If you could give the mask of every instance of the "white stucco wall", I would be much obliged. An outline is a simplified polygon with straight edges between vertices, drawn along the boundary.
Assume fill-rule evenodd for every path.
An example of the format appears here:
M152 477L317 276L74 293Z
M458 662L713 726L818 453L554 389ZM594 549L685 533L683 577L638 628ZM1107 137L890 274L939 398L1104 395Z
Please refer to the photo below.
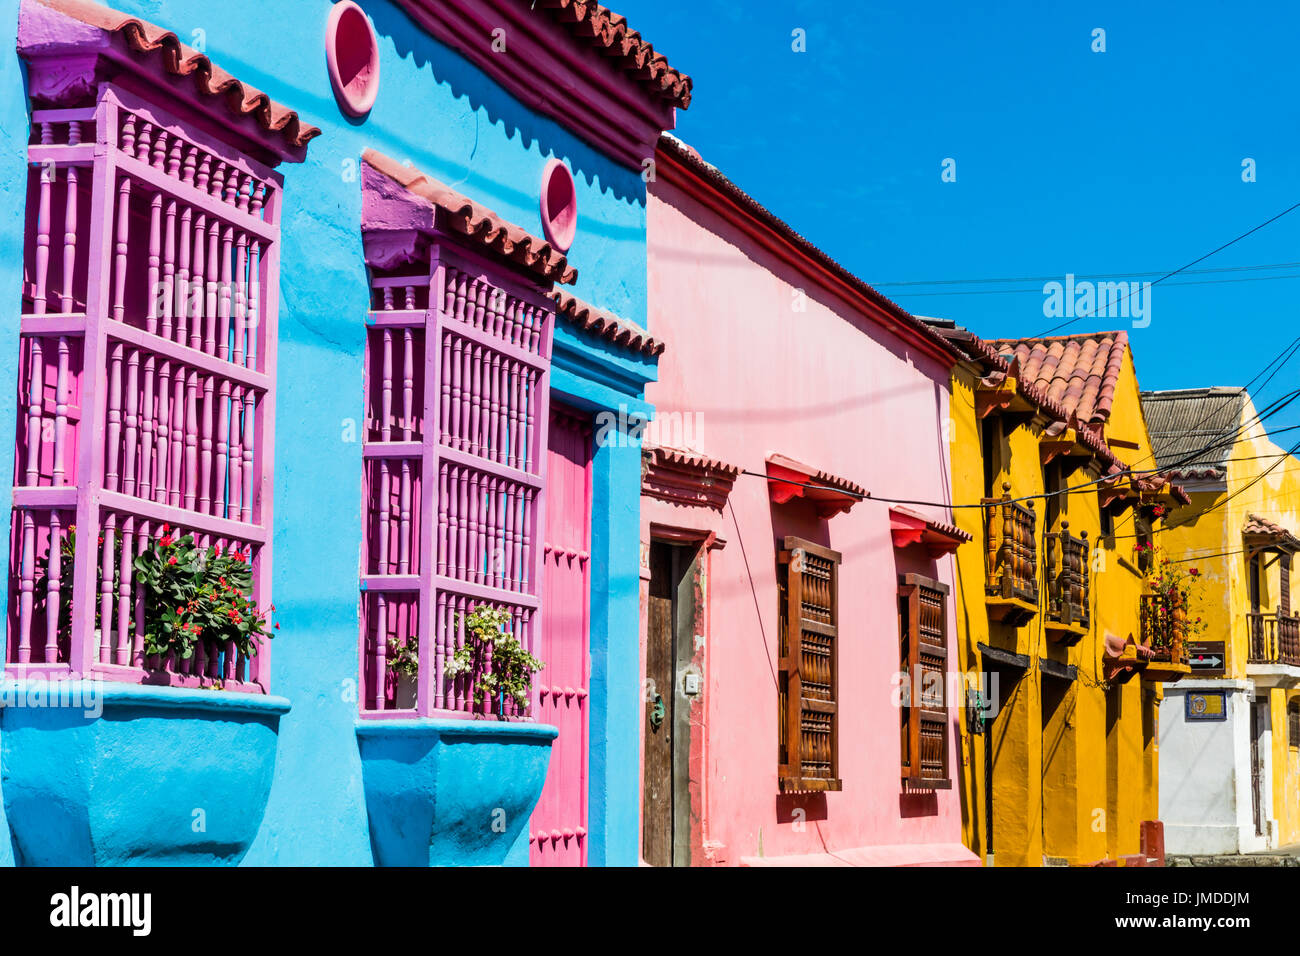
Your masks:
M1260 744L1264 766L1261 789L1265 836L1256 837L1252 807L1250 753L1250 712L1253 684L1244 680L1186 680L1176 685L1166 685L1160 713L1160 817L1163 821L1167 854L1227 854L1267 849L1277 825L1272 820L1269 745L1269 728L1265 726ZM1187 721L1185 715L1188 692L1225 691L1228 716L1224 721Z

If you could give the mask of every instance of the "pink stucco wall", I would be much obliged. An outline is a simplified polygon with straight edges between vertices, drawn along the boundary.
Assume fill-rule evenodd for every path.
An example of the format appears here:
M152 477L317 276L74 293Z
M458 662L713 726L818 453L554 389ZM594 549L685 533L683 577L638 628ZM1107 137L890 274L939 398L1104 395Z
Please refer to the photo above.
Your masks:
M705 772L691 783L693 813L701 814L692 863L836 862L836 858L903 864L975 862L961 845L960 798L957 789L905 794L899 780L899 712L893 703L893 679L898 670L897 575L914 570L953 585L952 557L931 559L921 547L893 549L887 504L865 501L829 520L819 520L805 502L771 505L766 479L741 474L723 512L642 497L642 550L664 527L714 532L720 540L706 557L706 609L701 618L705 679L701 717L691 735ZM690 416L692 451L762 474L768 454L777 453L850 480L884 497L945 501L950 497L947 461L948 370L830 295L808 286L804 312L795 309L807 280L663 177L651 186L648 207L649 327L668 344L648 395L663 423L662 443L673 444L672 413ZM776 543L786 534L798 534L842 552L839 647L839 758L843 792L781 797L777 784L777 626ZM948 754L954 787L958 782L955 714ZM949 520L943 509L915 508L933 518ZM647 626L642 615L643 661Z

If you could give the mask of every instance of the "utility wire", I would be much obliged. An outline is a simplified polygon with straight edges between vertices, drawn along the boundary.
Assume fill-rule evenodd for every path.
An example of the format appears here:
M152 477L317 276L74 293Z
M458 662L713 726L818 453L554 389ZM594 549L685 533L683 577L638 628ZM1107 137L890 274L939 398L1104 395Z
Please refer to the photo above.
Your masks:
M1300 207L1299 201L1276 215L1192 261L1153 280L1150 284L1153 286L1183 272L1241 241L1282 218ZM1095 309L1084 315L1078 316L1041 333L1037 337L1042 337L1069 326L1091 316ZM1120 303L1130 298L1135 293L1131 291ZM1119 304L1108 301L1107 308L1114 304Z
M1033 276L1005 278L922 280L891 282L870 282L873 288L982 284L994 284L1026 282L1055 281L1061 279L1060 274L1051 276ZM1216 274L1230 272L1253 271L1300 267L1300 262L1288 262L1283 263L1184 270L1184 274ZM1143 278L1162 275L1160 271L1143 272L1076 274L1075 278L1082 280L1132 278Z

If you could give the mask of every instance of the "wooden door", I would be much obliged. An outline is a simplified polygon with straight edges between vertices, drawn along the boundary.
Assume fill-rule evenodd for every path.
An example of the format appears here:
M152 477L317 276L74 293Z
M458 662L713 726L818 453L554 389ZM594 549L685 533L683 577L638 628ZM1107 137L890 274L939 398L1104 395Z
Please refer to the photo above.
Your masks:
M589 591L591 500L591 428L588 420L558 408L551 409L548 442L546 524L543 561L543 625L540 655L546 666L534 678L539 700L538 721L556 726L560 732L553 745L547 779L530 824L532 865L583 866L587 860L589 657Z
M671 866L673 861L673 758L675 647L674 580L674 548L662 542L651 542L646 674L643 683L644 709L643 816L643 859L652 866Z
M1263 836L1261 778L1262 774L1260 740L1262 728L1260 704L1251 704L1250 746L1252 802L1253 818L1256 835Z

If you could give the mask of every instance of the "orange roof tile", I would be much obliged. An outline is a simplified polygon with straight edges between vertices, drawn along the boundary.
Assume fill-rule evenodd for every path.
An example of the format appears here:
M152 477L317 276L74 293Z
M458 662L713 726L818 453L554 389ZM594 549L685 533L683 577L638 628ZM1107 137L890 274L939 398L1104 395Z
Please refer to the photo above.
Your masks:
M1053 337L996 340L991 343L1001 355L1019 360L1021 382L1031 382L1045 390L1048 397L1084 422L1099 424L1108 421L1128 339L1126 331Z
M558 304L557 317L584 331L592 333L615 344L648 356L659 356L665 349L665 344L660 340L654 338L645 330L630 321L590 305L571 295L557 290L550 295Z
M690 106L693 84L691 78L670 66L665 56L657 52L639 33L629 27L626 18L595 2L588 0L518 0L543 11L583 43L605 56L644 88L673 105L685 109Z
M297 112L274 101L264 93L240 81L216 65L205 55L180 42L176 34L151 23L88 0L28 0L88 25L122 37L130 50L143 55L160 70L178 77L192 76L197 90L201 95L223 99L228 110L237 116L251 116L267 132L280 133L290 147L301 148L322 132L319 128L302 122Z
M446 224L449 229L490 250L494 253L554 282L571 283L576 280L577 270L567 264L567 258L546 242L414 167L406 165L373 149L365 149L361 158L368 166L392 180L414 195L441 209L446 215Z
M1254 536L1272 539L1282 548L1293 551L1300 550L1300 538L1278 523L1257 514L1249 513L1242 533L1247 536Z

